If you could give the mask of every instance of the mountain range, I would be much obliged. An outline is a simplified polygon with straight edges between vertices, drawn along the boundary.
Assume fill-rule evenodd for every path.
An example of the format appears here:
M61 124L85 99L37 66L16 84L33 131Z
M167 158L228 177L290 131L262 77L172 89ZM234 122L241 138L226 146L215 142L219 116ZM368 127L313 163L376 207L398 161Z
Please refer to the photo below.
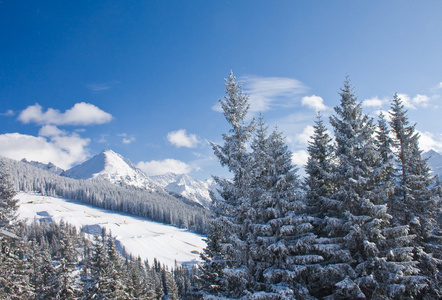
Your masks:
M209 209L211 203L210 194L210 190L216 187L212 180L200 181L194 179L187 175L170 173L164 175L148 176L127 159L111 150L105 150L90 159L66 171L56 167L52 163L46 164L35 162L22 161L44 170L66 177L75 179L99 181L103 180L122 187L130 187L152 191L165 191L187 203L195 203Z

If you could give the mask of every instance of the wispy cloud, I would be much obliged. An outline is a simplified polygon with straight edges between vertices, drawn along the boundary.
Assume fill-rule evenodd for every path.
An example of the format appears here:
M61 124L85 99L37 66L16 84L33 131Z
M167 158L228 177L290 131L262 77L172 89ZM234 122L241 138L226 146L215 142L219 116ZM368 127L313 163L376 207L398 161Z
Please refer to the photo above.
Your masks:
M107 82L97 82L89 83L85 85L87 89L88 89L94 93L98 93L106 91L111 89L121 83L118 81L111 81Z
M171 172L177 174L187 174L192 171L192 167L184 162L178 160L172 159L166 159L162 160L154 160L146 162L139 162L136 166L150 176L157 175L162 175Z
M180 129L180 130L169 132L167 136L168 141L172 144L179 148L181 147L194 148L200 143L199 139L198 138L195 134L187 134L186 130L184 129Z
M7 110L6 112L2 113L0 113L1 116L14 116L15 114L13 110Z
M290 78L278 77L243 76L245 77L240 77L238 81L243 84L244 92L250 96L250 112L263 112L269 110L275 106L288 106L292 105L296 97L306 92L307 88L303 83L296 79Z
M111 86L110 84L102 83L94 83L90 84L87 84L86 87L93 92L100 92L108 90L112 87Z
M250 105L249 112L253 115L259 112L264 112L276 107L289 107L295 105L299 99L298 98L307 91L307 87L300 81L296 79L283 77L266 77L254 76L243 76L238 78L238 83L242 84L244 93L249 96L249 103ZM217 103L211 109L218 112L222 112L221 104Z
M92 104L81 102L82 103L77 103L71 108L67 110L63 113L56 109L50 108L43 112L43 107L38 104L33 105L28 107L19 114L18 120L26 124L29 123L35 123L41 125L53 124L54 125L85 125L102 124L110 122L113 118L112 115L100 109L96 106Z
M122 133L117 135L120 137L122 137L122 143L125 144L130 144L136 140L135 137L127 135L126 133Z

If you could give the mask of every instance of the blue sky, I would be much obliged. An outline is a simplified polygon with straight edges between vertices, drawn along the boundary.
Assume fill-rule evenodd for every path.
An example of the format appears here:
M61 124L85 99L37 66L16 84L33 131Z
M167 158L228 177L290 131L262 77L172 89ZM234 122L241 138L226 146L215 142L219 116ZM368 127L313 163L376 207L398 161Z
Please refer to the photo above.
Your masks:
M348 74L364 112L375 115L380 110L387 110L395 92L399 93L408 107L410 119L422 134L421 149L442 151L442 32L442 1L71 1L36 1L4 0L0 3L0 155L54 163L65 169L78 164L105 149L111 149L129 159L151 175L171 171L188 174L200 179L225 172L218 164L207 141L222 142L221 137L229 128L216 103L224 96L224 80L232 70L251 100L251 116L261 112L271 126L276 125L285 133L296 163L302 164L306 157L305 149L317 108L327 118L339 102L338 92Z

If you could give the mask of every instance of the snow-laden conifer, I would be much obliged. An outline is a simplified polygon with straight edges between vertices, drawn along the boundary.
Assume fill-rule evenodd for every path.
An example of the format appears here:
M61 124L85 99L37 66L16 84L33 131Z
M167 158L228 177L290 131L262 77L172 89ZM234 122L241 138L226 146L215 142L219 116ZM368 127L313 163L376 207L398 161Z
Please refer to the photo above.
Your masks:
M252 178L249 190L251 200L249 212L250 232L248 242L251 253L249 267L253 272L255 283L255 289L252 294L257 299L283 299L302 298L306 299L305 274L306 267L322 260L322 257L312 254L312 242L315 238L312 232L311 218L305 215L305 200L301 192L299 179L292 161L292 153L288 148L281 133L276 128L271 134L267 135L267 127L261 117L258 122L255 138L251 145L252 150L251 169Z
M254 129L254 122L246 123L246 118L249 107L248 96L243 94L241 85L237 83L232 71L225 83L227 95L220 102L225 118L231 126L228 134L223 134L224 145L212 144L213 149L222 166L226 166L233 176L232 180L213 177L219 186L219 195L213 196L214 216L213 223L208 230L220 230L220 234L209 231L207 236L209 249L203 254L204 263L202 267L203 275L207 283L203 288L212 292L216 291L217 295L237 298L243 296L252 281L247 265L249 251L246 241L248 232L247 221L247 213L249 205L249 200L247 190L250 182L248 164L250 156L247 150L247 143L250 139ZM211 284L206 280L212 280Z
M407 247L413 237L408 235L408 227L391 227L391 217L387 212L386 200L379 200L388 194L383 183L386 168L378 151L375 139L375 127L372 119L362 113L361 104L357 102L347 79L340 94L341 98L340 105L335 108L335 114L331 116L330 121L335 133L335 144L333 170L330 178L333 192L329 197L323 197L320 216L324 216L323 225L320 229L320 237L317 241L317 248L325 259L319 272L323 280L315 286L314 295L321 297L328 295L326 299L355 298L353 299L377 297L384 294L393 299L411 295L422 286L422 278L417 275L418 270L411 254L413 248ZM401 285L400 293L394 288ZM411 280L415 285L408 285Z
M440 287L442 282L440 273L442 253L440 231L435 218L440 214L440 207L441 201L438 187L435 183L435 178L431 175L427 160L422 158L422 152L419 147L419 134L415 129L415 125L410 125L401 99L395 93L391 106L391 125L394 136L397 166L395 190L395 194L391 202L390 211L399 225L409 225L412 234L416 236L414 244L415 255L419 262L419 267L422 275L426 276L429 284L425 292L432 297L442 297L442 291Z

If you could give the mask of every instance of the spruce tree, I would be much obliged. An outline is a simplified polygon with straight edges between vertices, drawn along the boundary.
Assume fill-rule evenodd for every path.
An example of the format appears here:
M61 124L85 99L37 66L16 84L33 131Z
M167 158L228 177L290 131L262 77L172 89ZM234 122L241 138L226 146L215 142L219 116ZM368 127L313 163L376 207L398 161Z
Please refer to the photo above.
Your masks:
M255 295L277 299L305 298L307 289L304 285L304 271L308 265L319 261L323 258L311 254L311 242L316 238L311 232L313 227L310 223L311 219L304 214L305 208L303 195L300 188L300 183L292 162L292 154L289 150L281 133L276 128L268 137L266 131L267 127L261 117L258 122L256 134L251 146L252 150L252 163L251 172L253 176L250 186L251 208L250 206L251 237L249 241L254 269L254 279L256 283Z
M327 132L327 130L322 120L320 112L318 114L314 126L314 133L309 142L307 149L309 155L305 170L307 175L305 179L304 183L307 188L307 201L311 214L322 212L320 208L325 198L329 198L334 191L331 178L333 167L333 149L331 143L332 139ZM323 215L315 217L324 217Z
M410 125L408 120L407 113L399 96L395 93L391 106L391 125L394 137L396 152L396 160L398 168L396 173L395 194L391 202L390 211L399 225L408 225L415 236L414 249L415 255L419 261L419 267L422 275L426 276L428 284L425 293L432 297L442 297L441 280L441 261L442 255L440 231L436 219L440 211L441 200L437 185L435 185L435 178L431 175L427 160L422 158L422 152L419 148L419 135L415 129L415 125Z
M319 216L324 216L321 236L317 241L317 248L325 259L319 272L324 279L320 288L312 291L313 295L321 297L327 295L327 299L347 298L360 299L379 297L384 294L392 298L399 298L416 293L415 287L407 285L410 280L420 283L411 253L411 248L407 247L411 240L407 227L393 227L390 222L391 217L387 212L386 200L379 200L388 195L383 184L384 165L376 146L375 135L375 127L372 119L362 113L361 104L357 102L347 79L340 94L341 98L340 105L335 108L335 114L331 116L330 121L335 133L335 144L333 170L330 178L333 192L329 197L321 197L323 199Z
M214 224L210 226L207 237L208 246L213 247L204 253L202 271L207 282L203 288L206 292L216 292L217 296L238 297L245 295L251 281L250 273L247 267L247 263L249 255L246 240L248 232L247 223L247 212L249 204L247 189L249 182L248 160L250 156L246 148L248 142L254 129L254 121L247 124L245 120L249 106L248 97L243 94L241 85L237 83L232 71L225 83L226 96L220 102L225 118L232 127L229 131L230 134L223 134L224 145L212 144L214 152L220 161L221 165L227 167L233 176L233 180L213 177L219 186L219 196L213 197L214 215ZM218 234L209 230L222 231ZM208 280L214 280L209 284Z

